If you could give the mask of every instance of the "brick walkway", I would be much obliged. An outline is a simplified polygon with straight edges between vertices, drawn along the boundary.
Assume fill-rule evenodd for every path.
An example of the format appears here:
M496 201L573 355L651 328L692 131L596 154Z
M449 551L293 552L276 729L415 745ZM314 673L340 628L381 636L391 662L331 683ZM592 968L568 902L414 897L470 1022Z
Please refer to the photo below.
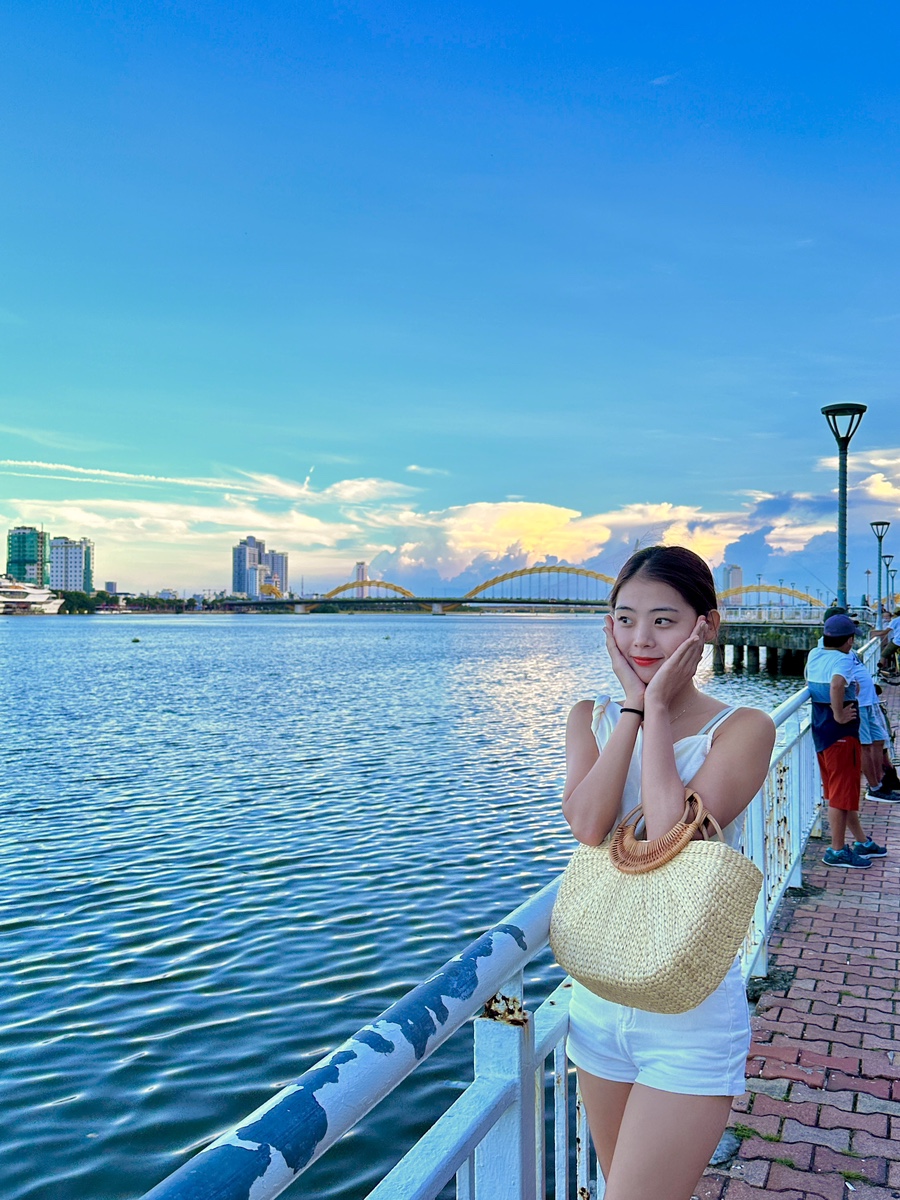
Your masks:
M804 894L786 897L770 945L769 969L796 972L786 988L763 993L752 1019L754 1040L748 1065L748 1092L735 1100L731 1126L741 1145L729 1166L709 1169L695 1193L700 1200L887 1200L900 1198L900 833L900 806L862 801L862 825L876 841L889 847L888 858L874 860L869 871L827 869L821 861L827 840L811 840L803 862ZM883 688L894 728L900 733L900 687Z

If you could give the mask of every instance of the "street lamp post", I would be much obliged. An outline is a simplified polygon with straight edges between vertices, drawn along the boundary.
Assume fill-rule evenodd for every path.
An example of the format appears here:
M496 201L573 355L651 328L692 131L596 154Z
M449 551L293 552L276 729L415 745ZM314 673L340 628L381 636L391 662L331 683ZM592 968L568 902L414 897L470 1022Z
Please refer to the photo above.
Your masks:
M881 621L881 612L882 590L881 584L882 578L882 544L887 531L890 526L890 522L886 521L873 521L870 524L878 542L877 600L876 619L876 627L880 627Z
M885 567L885 584L890 587L890 597L888 606L892 611L894 606L893 599L893 594L894 590L892 580L893 576L890 568L894 558L893 554L886 554L881 557Z
M838 542L838 605L847 608L847 532L846 528L847 508L847 455L850 442L867 410L867 406L858 403L830 404L821 410L837 443L839 452Z
M871 609L871 569L867 568L865 572L866 578L866 582L865 607Z
M896 568L889 571L890 578L891 594L891 606L892 612L896 605L896 598L895 600L896 592L895 579L897 572Z

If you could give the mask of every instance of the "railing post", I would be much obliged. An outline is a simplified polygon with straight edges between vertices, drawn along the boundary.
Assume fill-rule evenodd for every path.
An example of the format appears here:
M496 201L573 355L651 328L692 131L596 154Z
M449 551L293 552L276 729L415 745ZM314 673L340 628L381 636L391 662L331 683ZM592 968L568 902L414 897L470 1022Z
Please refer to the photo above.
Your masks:
M744 840L750 855L762 872L763 879L755 910L752 924L755 946L752 953L751 975L764 976L768 973L767 922L770 883L769 874L769 857L766 851L766 789L771 785L768 779L746 811Z
M478 1146L475 1153L475 1200L535 1200L537 1183L535 1126L536 1116L535 1093L534 1029L532 1017L522 1008L522 974L518 973L505 990L486 1006L485 1015L476 1019L474 1026L475 1078L512 1079L515 1084L515 1100Z

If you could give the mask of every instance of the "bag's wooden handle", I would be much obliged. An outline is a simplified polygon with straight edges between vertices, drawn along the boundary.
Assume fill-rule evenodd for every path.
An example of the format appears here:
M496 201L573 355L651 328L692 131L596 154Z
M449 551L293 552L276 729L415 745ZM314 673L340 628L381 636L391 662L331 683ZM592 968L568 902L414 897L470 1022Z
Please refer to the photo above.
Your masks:
M699 794L686 787L685 792L685 807L681 818L665 835L653 840L638 839L636 829L643 817L643 808L639 805L627 814L614 833L609 850L610 861L623 873L638 874L649 872L672 860L695 836L699 831L704 840L709 840L709 825L720 839L724 840L721 828L715 818L706 811ZM692 810L696 810L693 819L689 819Z

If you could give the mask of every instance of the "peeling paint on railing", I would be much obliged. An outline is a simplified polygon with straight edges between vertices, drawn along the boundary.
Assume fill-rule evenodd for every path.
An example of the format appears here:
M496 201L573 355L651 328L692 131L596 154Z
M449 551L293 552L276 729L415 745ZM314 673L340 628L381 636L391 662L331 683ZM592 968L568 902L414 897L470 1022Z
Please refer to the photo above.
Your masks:
M501 990L503 984L546 944L549 915L559 881L554 881L485 933L436 972L234 1128L226 1132L147 1194L146 1200L264 1200L276 1196L430 1054Z

